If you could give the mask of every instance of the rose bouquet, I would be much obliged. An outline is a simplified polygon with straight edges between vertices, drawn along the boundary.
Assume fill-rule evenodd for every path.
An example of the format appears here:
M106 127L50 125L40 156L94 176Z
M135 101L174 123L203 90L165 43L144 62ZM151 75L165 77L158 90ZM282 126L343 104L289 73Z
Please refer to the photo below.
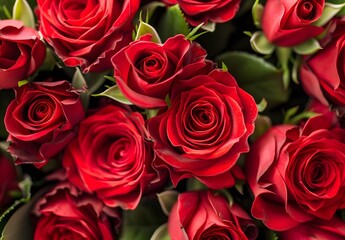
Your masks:
M0 158L0 239L10 240L83 239L93 240L242 239L309 239L330 240L345 239L345 0L215 0L211 1L157 0L0 0Z

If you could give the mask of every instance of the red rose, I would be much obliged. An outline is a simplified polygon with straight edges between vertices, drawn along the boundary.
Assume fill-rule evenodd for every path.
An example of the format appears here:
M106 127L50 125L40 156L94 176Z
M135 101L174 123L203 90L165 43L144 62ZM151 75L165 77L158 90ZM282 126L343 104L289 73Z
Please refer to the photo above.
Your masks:
M0 190L0 213L11 203L12 199L11 194L10 196L10 191L17 190L19 190L17 175L17 173L15 167L12 162L8 159L2 154L0 154L0 181L1 185Z
M325 0L267 0L264 9L262 20L262 28L267 38L273 43L280 46L287 46L287 47L299 44L318 35L323 32L323 28L311 24L320 18L325 4Z
M118 230L120 218L119 214L116 210L108 209L97 199L94 196L88 195L79 191L69 183L61 183L49 192L41 199L37 203L34 211L38 218L37 224L35 228L34 236L33 240L62 239L69 239L108 240L113 240L116 230Z
M166 106L165 98L170 90L171 84L176 78L194 74L204 68L204 71L210 71L214 65L210 62L205 60L207 52L198 44L185 39L184 35L178 35L168 39L164 44L158 44L150 41L151 37L148 34L139 40L131 43L130 45L124 48L113 57L112 61L114 68L114 76L119 87L123 93L131 102L140 107L145 108L153 108Z
M327 38L331 39L323 46L323 48L312 55L305 58L300 71L300 79L302 86L306 93L315 98L326 105L332 105L336 107L345 107L345 86L344 88L345 79L345 19L336 21L336 27Z
M337 127L333 127L330 119L323 116L318 116L308 120L303 127L284 125L275 126L253 144L246 160L246 172L248 183L255 197L252 207L252 216L262 220L269 229L280 231L287 230L307 221L312 221L315 217L330 220L338 209L345 208L345 130Z
M144 191L156 180L157 174L151 167L151 163L154 155L151 142L145 129L143 117L137 112L131 112L120 107L108 105L87 118L80 124L80 128L78 136L67 148L63 159L63 165L67 171L68 179L79 188L90 193L94 193L107 205L112 207L117 206L127 209L134 209L139 202Z
M298 226L287 231L279 233L279 239L284 240L318 240L316 239L323 240L341 240L345 239L345 222L337 218L334 218L330 220L326 220L318 219L313 221L298 225Z
M46 52L46 48L44 44L40 39L38 32L31 28L24 26L22 22L15 20L1 20L0 25L0 89L5 89L18 87L18 81L23 80L36 71L44 61Z
M258 232L257 228L251 221L248 215L236 204L230 206L227 200L221 196L213 194L209 191L202 191L200 192L187 192L179 194L177 202L174 205L170 213L168 221L168 231L172 240L180 240L215 239L232 239L236 240L245 239L256 239Z
M239 9L241 0L210 0L212 1L196 0L192 1L188 0L161 0L165 3L169 5L173 5L178 4L185 16L187 21L193 26L197 26L202 23L206 23L210 22L221 23L226 22L232 19L235 15Z
M9 104L5 114L4 121L6 128L9 133L8 141L10 141L9 151L16 159L16 164L25 163L32 163L38 167L44 165L48 159L60 152L75 136L75 128L80 121L84 118L84 112L79 93L73 89L67 81L58 81L56 82L32 82L15 89L16 95L15 99Z
M132 21L141 1L137 0L114 0L110 1L106 0L63 0L59 1L51 0L38 0L40 29L44 38L54 49L56 53L64 62L68 66L80 66L84 72L93 71L101 71L109 69L112 67L110 59L117 51L131 42L132 25Z
M154 166L163 167L169 170L172 182L176 185L183 178L195 177L210 188L219 189L232 186L235 182L233 174L240 175L238 169L232 171L240 154L249 150L247 139L254 129L254 121L257 115L257 109L254 99L247 93L239 88L234 78L227 71L215 70L208 75L199 75L188 80L176 81L172 89L171 106L163 110L156 116L148 120L148 129L155 142L155 150L159 158L155 159Z

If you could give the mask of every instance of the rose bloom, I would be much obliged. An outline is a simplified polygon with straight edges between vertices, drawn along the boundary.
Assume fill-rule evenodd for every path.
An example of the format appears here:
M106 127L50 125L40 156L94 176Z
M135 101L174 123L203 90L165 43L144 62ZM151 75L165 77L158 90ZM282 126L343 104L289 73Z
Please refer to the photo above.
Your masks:
M280 240L312 240L318 239L323 240L341 240L345 239L345 222L335 217L333 219L327 220L317 219L311 222L307 222L299 225L296 227L278 234Z
M344 19L335 21L333 25L334 28L326 38L327 42L323 44L322 48L314 54L305 58L304 59L300 72L300 80L303 88L307 94L317 99L325 105L330 105L334 107L345 107L345 86L344 88L345 79L345 17Z
M1 185L0 190L0 213L2 213L8 206L13 200L10 194L11 191L19 190L17 174L14 164L7 158L2 154L0 154L0 181Z
M40 39L38 32L31 28L25 27L21 21L13 20L1 20L0 25L0 89L5 89L18 87L18 81L23 80L32 74L38 69L45 59L46 49L45 45Z
M34 211L38 218L33 239L36 240L59 239L68 239L109 240L113 240L116 233L119 229L120 219L120 215L116 209L108 209L95 197L79 191L69 183L63 183L59 184L41 198L36 204Z
M232 19L235 15L239 9L241 0L210 0L212 1L196 0L191 1L189 0L162 0L165 4L172 5L178 4L184 14L188 23L193 26L197 26L202 23L206 23L210 22L221 23L226 22Z
M200 191L198 192L187 192L179 194L177 202L174 205L170 213L168 221L168 232L172 240L187 240L220 239L237 240L256 239L258 233L258 229L251 221L249 216L235 203L231 207L225 198L220 195L216 195L209 191Z
M80 98L80 94L66 81L59 81L55 82L33 82L15 89L16 97L7 107L4 119L5 126L9 134L8 140L10 143L9 151L16 159L16 164L25 163L33 163L35 166L40 167L47 163L48 159L53 157L63 149L74 137L76 133L76 127L80 121L84 118L85 113Z
M267 0L265 4L262 19L262 25L263 31L268 39L273 43L280 46L284 46L288 47L300 44L311 38L315 37L323 32L323 28L316 26L312 24L320 18L325 4L325 0Z
M177 35L168 39L164 44L158 44L151 41L151 35L145 35L137 41L132 42L129 46L125 47L112 58L112 62L114 67L114 75L117 84L123 93L131 102L140 107L145 108L153 108L166 106L165 99L169 92L172 82L176 79L180 77L184 78L188 76L194 75L198 72L203 71L207 73L212 70L213 64L209 61L204 60L207 54L205 50L198 44L185 39L184 35Z
M323 116L317 116L308 120L303 127L284 125L280 125L273 127L253 144L247 157L245 166L247 179L255 198L251 210L253 216L262 220L267 227L274 230L281 231L290 229L302 223L318 218L329 220L333 217L336 211L345 207L345 130L332 125L331 119Z
M221 70L214 70L208 75L199 75L187 80L176 81L172 88L171 106L160 111L157 116L148 119L148 129L155 142L154 148L158 157L154 160L154 165L159 168L167 168L170 173L170 177L175 187L181 179L194 177L209 187L215 189L219 189L232 186L235 182L234 176L239 178L241 173L235 165L241 153L247 152L249 148L247 140L254 129L254 121L257 115L257 108L253 98L239 87L232 75Z
M112 207L119 206L125 209L134 209L138 204L144 191L154 184L157 179L156 171L152 169L151 165L154 155L152 147L152 143L145 128L144 120L140 113L136 112L132 112L121 107L111 105L107 105L85 119L80 125L78 136L67 148L63 159L63 165L67 172L68 179L79 188L90 193L94 193L107 205Z
M132 39L132 21L139 7L140 1L136 0L61 0L57 1L53 0L37 0L39 11L38 15L40 26L40 30L45 40L54 48L55 52L63 61L68 66L80 66L84 72L108 70L112 68L110 58L123 47L130 43Z

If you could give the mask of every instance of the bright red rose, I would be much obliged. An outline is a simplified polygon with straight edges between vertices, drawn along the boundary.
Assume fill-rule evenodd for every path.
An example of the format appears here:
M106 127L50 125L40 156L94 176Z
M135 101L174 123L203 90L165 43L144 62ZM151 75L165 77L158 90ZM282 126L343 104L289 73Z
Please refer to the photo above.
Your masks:
M258 233L258 229L251 221L249 217L235 202L231 207L226 199L219 195L215 195L209 191L201 191L199 192L187 192L179 194L177 202L174 205L170 213L168 221L168 231L172 240L197 240L202 239L247 240L256 239Z
M169 93L172 82L178 78L185 78L203 70L206 74L213 69L213 64L209 61L204 60L207 54L205 50L198 44L185 39L184 35L178 35L168 39L164 44L158 44L151 41L151 36L147 35L139 40L131 43L130 45L124 48L113 57L112 61L114 68L114 75L117 84L123 93L131 102L140 107L145 108L153 108L166 106L165 98Z
M19 190L17 175L17 173L14 164L2 154L0 154L0 181L1 185L0 190L0 213L11 203L12 199L11 194L10 196L10 191Z
M241 0L213 0L209 1L201 0L161 0L165 3L169 5L173 5L178 4L185 16L187 21L193 26L197 26L202 23L207 23L211 22L220 23L226 22L232 19L235 15L239 9Z
M330 39L322 46L323 48L312 55L305 58L300 71L300 80L303 88L307 94L317 99L325 105L331 105L334 107L345 107L345 86L344 88L345 80L345 19L334 22L336 26L334 30L326 37Z
M21 21L13 20L1 20L0 25L0 89L5 89L18 87L18 81L23 80L36 71L44 61L46 52L46 48L44 44L41 40L37 31L29 27L25 27Z
M267 0L264 9L262 20L262 28L267 38L273 43L280 46L287 46L287 47L299 44L318 35L323 32L323 27L311 25L320 18L325 4L325 0Z
M172 88L171 106L160 111L158 115L148 120L148 129L155 142L154 148L158 156L154 161L154 165L159 168L163 167L169 170L172 182L175 186L181 179L195 177L210 188L219 189L232 186L235 181L233 175L241 176L239 169L233 169L241 153L247 152L249 148L247 140L254 129L254 121L257 115L257 109L254 99L247 93L239 88L233 76L221 70L214 70L208 75L199 75L187 80L176 81Z
M68 179L79 188L90 193L94 193L107 205L112 207L119 206L125 209L134 209L139 202L144 191L150 187L157 179L157 175L151 166L154 155L152 144L146 131L143 117L137 112L132 112L117 106L108 105L88 117L81 123L78 136L67 148L63 160L63 165L67 172Z
M69 183L61 183L41 198L37 203L34 211L38 218L34 234L34 240L61 239L72 239L77 240L81 239L96 240L113 240L115 233L119 230L120 216L116 209L107 209L96 197L81 192Z
M132 39L131 35L132 31L132 21L139 7L140 0L62 0L58 1L52 0L38 0L40 29L45 40L54 48L55 52L64 62L68 66L80 66L84 72L93 71L101 71L113 68L109 59L123 47L130 43Z
M252 216L262 220L267 227L274 230L281 231L290 229L302 223L310 221L317 217L328 220L332 218L337 210L345 207L345 130L332 125L331 119L323 116L317 116L308 120L303 127L284 125L279 125L272 128L252 145L246 160L246 174L249 185L255 197L252 207Z
M330 219L332 220L327 220L317 219L313 221L298 225L298 226L287 231L282 232L278 234L280 240L286 240L341 240L345 239L345 222L337 218Z
M27 163L32 163L36 166L39 167L47 163L48 159L53 157L63 149L74 137L76 133L76 127L80 121L84 118L85 113L80 98L80 94L66 81L59 81L55 82L33 82L15 89L16 95L15 99L11 102L6 110L4 121L6 128L9 133L8 141L10 142L9 152L16 158L16 164Z

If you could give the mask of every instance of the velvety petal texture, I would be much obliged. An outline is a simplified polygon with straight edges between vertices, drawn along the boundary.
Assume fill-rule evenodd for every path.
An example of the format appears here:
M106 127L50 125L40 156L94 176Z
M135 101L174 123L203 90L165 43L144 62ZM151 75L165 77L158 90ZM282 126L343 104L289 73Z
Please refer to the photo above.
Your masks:
M21 21L13 20L1 20L0 23L0 89L5 89L18 87L18 81L23 80L34 73L41 65L45 59L46 49L45 44L40 39L40 37L37 31L31 28L24 26Z
M157 154L154 165L159 168L163 167L169 170L171 179L175 187L181 179L195 177L209 187L215 189L233 186L235 182L234 175L240 176L240 169L234 167L240 154L249 150L247 139L254 129L254 121L257 115L257 108L253 98L239 87L232 75L221 70L214 70L210 74L196 76L190 79L176 81L172 88L171 101L171 106L160 111L158 115L148 120L148 129L155 142L154 148Z
M168 39L164 44L159 44L152 42L150 36L146 35L139 40L131 43L120 51L111 59L114 67L114 77L123 94L133 103L138 106L144 108L156 108L166 106L165 98L169 94L172 83L178 78L190 76L205 72L206 74L212 70L213 64L209 61L205 60L207 53L199 44L189 41L182 35L177 35Z
M83 107L80 98L80 93L73 89L69 82L65 81L57 81L55 82L33 82L15 89L16 95L15 99L11 102L7 108L4 120L6 128L9 133L8 141L10 142L9 152L16 158L16 164L25 163L32 163L38 167L42 166L47 163L48 159L60 152L76 135L76 128L85 115Z
M168 221L168 231L172 240L209 240L213 239L228 240L239 240L256 239L258 232L257 227L251 222L250 218L238 205L234 204L230 206L226 199L219 195L216 195L209 191L200 191L198 192L187 192L179 194L177 202L174 205L170 213Z
M279 231L287 230L314 219L319 218L328 220L332 219L337 210L345 208L345 130L333 125L329 118L322 116L317 116L308 120L303 127L284 125L280 125L273 127L264 135L253 144L246 160L246 175L250 188L255 196L251 211L253 216L263 221L265 225L271 229Z
M67 172L68 179L79 188L87 192L94 193L107 205L113 207L120 206L125 209L134 209L138 204L144 192L158 179L158 175L151 165L154 155L151 141L145 128L143 117L137 112L132 112L124 108L111 105L107 105L85 119L80 125L79 133L77 138L71 142L65 152L63 160L63 165Z
M273 43L279 46L284 46L288 47L300 44L301 43L322 33L324 29L321 27L315 26L312 24L320 18L325 5L325 0L267 0L265 4L262 19L262 28L267 38Z
M124 46L131 42L132 25L132 21L140 5L140 0L117 0L113 1L103 0L62 0L58 1L52 0L38 0L40 29L45 40L54 48L55 52L64 62L68 66L80 66L84 72L93 71L104 71L112 68L110 58Z

